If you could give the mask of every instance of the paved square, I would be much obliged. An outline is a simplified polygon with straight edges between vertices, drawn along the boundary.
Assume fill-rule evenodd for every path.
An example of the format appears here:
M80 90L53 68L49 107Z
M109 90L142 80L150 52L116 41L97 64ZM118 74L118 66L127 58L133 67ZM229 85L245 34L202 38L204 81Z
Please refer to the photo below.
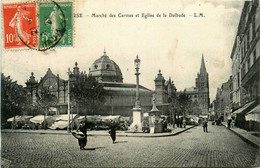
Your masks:
M70 135L37 134L15 133L2 133L2 157L11 161L11 167L74 167L113 167L152 167L150 166L162 167L239 167L259 166L259 160L255 158L259 155L259 151L255 148L245 142L224 127L220 126L213 126L209 125L209 133L204 133L201 126L196 127L178 135L169 137L144 138L136 137L117 137L117 143L113 144L109 136L88 136L88 150L80 151L76 139Z

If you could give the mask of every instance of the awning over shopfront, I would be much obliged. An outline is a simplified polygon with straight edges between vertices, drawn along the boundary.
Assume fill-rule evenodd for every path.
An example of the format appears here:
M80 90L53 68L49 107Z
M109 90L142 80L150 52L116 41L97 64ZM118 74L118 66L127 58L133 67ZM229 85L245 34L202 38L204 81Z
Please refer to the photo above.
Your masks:
M258 105L249 112L247 113L245 117L247 121L253 121L260 122L260 104Z
M251 101L253 102L250 102L246 104L242 107L238 109L234 112L231 114L237 114L241 113L251 106L255 101Z

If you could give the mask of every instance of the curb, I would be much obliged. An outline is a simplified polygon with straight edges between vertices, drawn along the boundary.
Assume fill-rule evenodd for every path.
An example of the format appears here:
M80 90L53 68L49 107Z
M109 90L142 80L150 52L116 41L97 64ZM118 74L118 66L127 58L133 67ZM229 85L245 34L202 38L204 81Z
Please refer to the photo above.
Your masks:
M224 127L229 130L235 134L239 137L245 142L258 149L260 148L260 146L259 146L255 143L246 138L240 134L227 127Z
M135 137L150 138L163 137L174 136L186 131L190 129L195 127L196 126L191 126L193 127L190 127L181 131L174 133L162 135L163 134L158 135L154 134L150 135L148 134L144 134L147 136L141 135L136 135L138 134L134 135L135 134L129 135L116 135L119 136L131 137Z
M184 132L192 128L196 127L197 126L192 126L188 128L177 132L176 133L164 134L165 135L159 134L161 135L151 134L152 135L146 134L142 135L138 134L133 134L135 133L128 135L130 134L122 134L118 133L117 136L124 137L135 137L150 138L161 137L174 136ZM59 132L28 132L30 131L26 132L27 131L22 132L10 131L1 130L1 133L22 133L39 134L50 134L67 135L71 135L71 133ZM86 135L91 136L111 136L107 133L108 134L91 134L91 132Z

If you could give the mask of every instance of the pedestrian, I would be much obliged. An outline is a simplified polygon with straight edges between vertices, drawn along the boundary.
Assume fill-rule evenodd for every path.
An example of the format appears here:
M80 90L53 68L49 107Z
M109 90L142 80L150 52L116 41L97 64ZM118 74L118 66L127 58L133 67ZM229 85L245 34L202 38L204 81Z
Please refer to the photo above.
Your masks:
M80 123L77 129L76 128L76 132L80 131L83 135L79 137L75 137L78 139L78 143L80 147L80 150L84 150L87 143L87 127L86 120L82 120L81 122L80 120Z
M183 118L183 127L186 128L186 120L187 119Z
M166 132L167 130L167 121L164 119L162 123L163 123L163 132Z
M235 120L232 119L231 122L231 128L233 128L235 124Z
M232 120L230 119L228 119L228 128L232 127L231 126L231 124Z
M203 124L203 130L204 132L208 132L207 129L207 123L206 119L204 119Z
M113 143L115 143L116 137L116 125L115 121L111 121L110 130L109 132L112 139Z
M144 119L142 122L142 129L143 133L145 133L146 121Z
M176 124L178 128L179 126L179 117L176 118Z
M183 124L183 119L182 116L179 120L179 123L181 129Z

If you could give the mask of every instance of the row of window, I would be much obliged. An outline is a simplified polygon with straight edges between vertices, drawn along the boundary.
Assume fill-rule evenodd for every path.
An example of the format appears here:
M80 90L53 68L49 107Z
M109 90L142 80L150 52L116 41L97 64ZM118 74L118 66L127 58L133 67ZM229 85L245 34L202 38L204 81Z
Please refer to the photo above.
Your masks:
M208 104L201 104L201 107L204 108L208 108Z
M256 48L253 52L253 55L248 57L247 61L245 61L242 65L241 72L243 77L245 75L256 61L257 57Z
M246 52L249 50L250 46L250 44L256 36L256 27L255 23L256 17L254 14L251 18L251 21L247 21L251 23L248 26L248 30L245 32L244 39L241 44L241 51L242 57L243 59L246 55Z

